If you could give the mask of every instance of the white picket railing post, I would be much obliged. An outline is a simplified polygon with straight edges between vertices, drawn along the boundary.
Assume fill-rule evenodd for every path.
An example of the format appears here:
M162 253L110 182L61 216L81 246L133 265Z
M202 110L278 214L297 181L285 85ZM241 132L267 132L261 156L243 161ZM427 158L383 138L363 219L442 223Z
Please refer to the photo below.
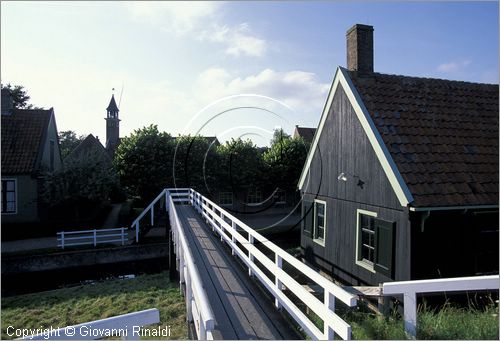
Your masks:
M249 232L248 236L248 240L249 244L253 245L254 243L254 238ZM249 249L248 254L249 260L252 264L254 261L254 257L251 251ZM249 266L248 269L248 275L252 277L253 275L251 266Z
M331 310L334 314L335 310L335 297L332 293L325 289L324 290L324 302L327 310ZM335 336L334 330L331 328L331 324L328 320L324 320L324 338L327 340L333 340Z
M63 230L61 234L62 249L66 248L65 247L64 232Z
M125 245L125 228L123 227L121 227L121 234L122 246Z
M275 275L275 288L277 291L281 291L282 289L282 284L278 276L278 272L276 272ZM282 268L282 258L277 254L275 254L275 262L276 266L280 269ZM281 308L281 305L277 296L275 298L275 307L279 309Z
M139 235L140 223L138 220L136 223L136 241L138 244L139 240Z
M232 219L231 222L231 226L233 234L231 238L232 243L231 248L231 252L234 257L236 250L235 252L236 244L236 239L234 235L235 232L236 234L236 224Z
M97 238L96 233L97 235L97 231L95 228L93 232L94 244L94 248L97 244Z
M165 211L168 212L169 212L169 202L168 204L169 191L165 189L164 191L165 195L164 200L165 198Z
M150 213L151 227L155 226L154 225L154 205L153 203L150 210Z

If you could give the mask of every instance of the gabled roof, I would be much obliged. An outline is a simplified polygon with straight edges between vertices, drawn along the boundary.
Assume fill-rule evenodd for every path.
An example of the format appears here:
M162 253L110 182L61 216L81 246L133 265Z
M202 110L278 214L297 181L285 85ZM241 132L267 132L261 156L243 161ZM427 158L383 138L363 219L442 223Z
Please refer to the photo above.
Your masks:
M119 110L116 104L114 97L114 95L112 95L112 97L108 106L106 110L112 112L118 112Z
M89 157L96 155L100 156L107 161L112 162L106 150L98 139L91 134L90 134L64 159L65 163L78 159Z
M339 67L335 77L311 148L299 182L299 189L303 186L337 86L341 84L347 95L402 206L424 207L482 205L498 205L498 85L479 84L444 80L377 74L367 77L357 77L355 73Z
M414 199L412 206L442 206L498 204L498 159L499 89L497 85L391 75L375 73L369 77L357 77L355 72L349 72L352 81L411 193Z
M36 172L39 168L42 156L43 148L50 120L53 115L53 109L46 110L40 109L27 110L21 109L13 109L11 115L1 115L1 168L2 174L30 174Z
M306 141L310 143L312 142L314 135L316 131L316 128L305 127L301 127L297 126L296 125L294 133L294 137L301 137Z

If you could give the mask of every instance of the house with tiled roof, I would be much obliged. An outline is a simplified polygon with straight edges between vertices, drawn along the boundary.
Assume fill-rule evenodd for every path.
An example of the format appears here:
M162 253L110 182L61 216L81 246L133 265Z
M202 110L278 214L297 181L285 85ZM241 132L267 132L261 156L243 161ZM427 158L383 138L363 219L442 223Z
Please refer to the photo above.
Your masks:
M17 109L13 107L9 91L2 88L1 135L1 174L2 208L1 213L2 225L12 223L26 223L39 222L41 217L39 192L44 173L57 171L62 167L55 116L53 108L47 110L41 109Z
M301 127L297 125L296 124L292 138L303 138L305 142L311 143L314 137L315 131L316 133L316 128L306 127Z
M392 75L373 72L373 26L355 25L347 32L347 68L338 67L315 135L298 184L302 197L302 229L301 244L306 260L333 277L352 285L377 285L382 282L499 273L498 257L499 89L498 85Z

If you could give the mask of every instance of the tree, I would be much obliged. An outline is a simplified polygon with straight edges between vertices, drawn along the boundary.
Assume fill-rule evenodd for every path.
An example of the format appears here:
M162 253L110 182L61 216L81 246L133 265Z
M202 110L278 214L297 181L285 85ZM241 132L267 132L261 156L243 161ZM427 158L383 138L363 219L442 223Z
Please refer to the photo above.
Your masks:
M63 159L73 151L85 138L83 135L81 135L77 137L76 133L73 131L69 130L67 131L63 131L59 132L59 139L61 155L62 159Z
M53 211L68 217L69 211L73 213L72 217L77 221L102 208L103 204L109 202L110 196L119 186L118 178L109 159L107 160L98 154L89 154L84 158L76 158L65 164L62 170L52 174L47 174L43 182L42 193L41 197L44 204Z
M180 136L175 139L175 144L174 157L175 161L174 166L174 183L176 187L190 187L202 193L207 194L217 186L216 180L218 168L218 155L216 151L217 147L211 144L212 141L202 136L191 136Z
M268 177L268 182L273 185L287 191L293 191L295 189L304 165L309 146L302 138L293 138L279 129L275 130L273 138L271 142L271 147L263 155L264 162L266 166Z
M230 191L236 194L245 192L251 189L260 188L263 184L263 167L262 156L259 149L255 146L251 140L233 139L218 147L217 152L219 155L220 168L219 177L219 181L220 190Z
M172 177L173 156L175 145L172 138L169 134L164 132L160 133L156 125L148 126L134 131L129 137L122 138L115 155L114 163L122 185L125 186L130 194L140 197L143 203L149 203L163 188L170 187L174 185Z
M41 109L40 107L36 107L28 103L30 97L25 89L23 85L12 85L9 83L6 85L1 84L1 89L4 90L4 89L8 90L12 98L13 102L13 107L19 109Z

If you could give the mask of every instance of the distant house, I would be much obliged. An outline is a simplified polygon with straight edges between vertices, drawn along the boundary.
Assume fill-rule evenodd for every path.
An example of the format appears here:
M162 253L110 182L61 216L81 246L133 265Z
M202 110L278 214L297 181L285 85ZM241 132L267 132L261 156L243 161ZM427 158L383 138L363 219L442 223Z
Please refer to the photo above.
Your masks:
M311 143L314 137L315 131L316 133L316 128L304 127L300 127L296 125L294 130L293 137L294 138L302 137L306 142Z
M111 165L112 161L111 157L107 151L98 139L91 134L90 134L69 154L68 154L64 161L65 164L70 164L77 161L88 159L94 159L96 158L102 161L106 164Z
M373 72L373 26L355 25L347 33L347 68L338 68L298 185L303 197L303 221L301 243L307 260L337 278L353 285L373 285L392 280L405 280L498 273L498 171L499 86L495 85L381 74Z
M2 94L1 129L1 156L2 224L9 223L28 223L40 221L39 194L39 189L45 173L58 171L62 165L59 147L57 127L53 108L46 110L40 109L26 110L13 108L12 99L8 91L3 89Z

